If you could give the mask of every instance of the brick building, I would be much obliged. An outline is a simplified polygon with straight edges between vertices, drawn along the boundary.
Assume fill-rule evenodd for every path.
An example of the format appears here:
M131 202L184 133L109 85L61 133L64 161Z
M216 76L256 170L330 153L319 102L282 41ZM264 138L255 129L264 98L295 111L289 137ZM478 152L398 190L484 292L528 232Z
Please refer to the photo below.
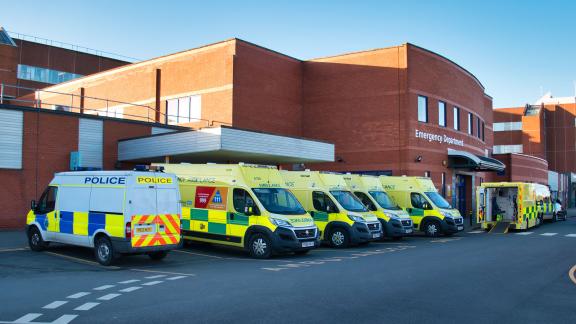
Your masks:
M62 93L83 93L87 96L137 104L142 106L112 105L94 101L76 102L80 106L68 108L91 114L148 120L153 109L154 122L192 127L196 129L220 125L287 136L310 138L335 143L335 162L303 166L314 169L382 174L430 176L448 199L464 213L471 211L474 199L473 187L505 167L502 163L489 157L493 145L492 124L492 98L485 93L483 86L475 76L457 64L438 54L411 44L309 60L300 60L239 39L225 41L109 70L49 87L44 90ZM66 106L71 101L65 96L43 92L35 95L41 106ZM287 167L303 168L299 164Z

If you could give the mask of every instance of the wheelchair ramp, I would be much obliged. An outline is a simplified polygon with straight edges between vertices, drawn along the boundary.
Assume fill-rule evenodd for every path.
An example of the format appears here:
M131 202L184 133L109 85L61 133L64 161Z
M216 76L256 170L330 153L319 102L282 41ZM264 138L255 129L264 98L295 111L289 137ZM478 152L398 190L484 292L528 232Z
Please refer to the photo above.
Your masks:
M489 232L489 233L494 234L503 234L507 233L510 225L510 222L498 222Z

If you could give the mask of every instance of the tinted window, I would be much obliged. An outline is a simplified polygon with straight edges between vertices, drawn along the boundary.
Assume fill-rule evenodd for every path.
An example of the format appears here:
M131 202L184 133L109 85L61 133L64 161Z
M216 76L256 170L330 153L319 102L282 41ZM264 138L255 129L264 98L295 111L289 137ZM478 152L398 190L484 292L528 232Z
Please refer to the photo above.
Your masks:
M273 213L288 215L298 215L306 213L301 205L291 192L288 190L280 188L252 188L253 191L266 210Z
M380 191L370 191L369 193L376 201L381 207L385 209L396 210L400 209L395 203L389 196L386 192Z
M446 105L444 102L440 101L439 100L438 107L438 113L439 111L438 118L438 124L443 127L446 127Z
M243 189L239 189L237 188L233 190L233 202L234 208L237 212L242 213L246 212L246 207L253 207L254 209L254 213L257 214L257 208L255 203L253 199L247 191Z
M422 96L418 96L418 121L426 123L428 122L428 114L427 97Z
M425 209L432 209L429 207L431 207L427 199L422 195L418 193L411 193L411 203L414 208Z
M44 192L41 197L36 209L36 213L43 214L51 212L55 210L57 192L58 188L54 186L49 186Z
M360 200L350 192L341 190L334 191L330 191L330 192L340 204L343 208L349 211L358 212L365 212L367 211L366 207L362 204Z
M377 209L376 207L369 197L365 194L361 192L356 192L354 193L360 200L369 210L376 211Z
M333 212L338 212L338 209L332 200L326 193L317 191L314 191L312 195L314 209L318 211L328 212L335 213Z
M453 119L454 129L456 130L460 130L460 111L458 107L454 107L453 114Z
M436 192L425 192L426 196L432 200L432 201L437 207L446 209L450 209L452 208L450 204L439 194Z

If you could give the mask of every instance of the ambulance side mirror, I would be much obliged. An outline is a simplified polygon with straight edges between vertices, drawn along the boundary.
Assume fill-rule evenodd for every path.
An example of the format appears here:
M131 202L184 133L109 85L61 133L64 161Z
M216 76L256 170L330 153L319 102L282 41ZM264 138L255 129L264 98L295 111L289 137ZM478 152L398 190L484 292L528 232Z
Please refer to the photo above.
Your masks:
M246 206L244 209L244 213L247 217L248 216L254 215L254 208L251 206Z
M31 210L35 210L37 206L36 201L34 200L32 200L30 204L30 206Z

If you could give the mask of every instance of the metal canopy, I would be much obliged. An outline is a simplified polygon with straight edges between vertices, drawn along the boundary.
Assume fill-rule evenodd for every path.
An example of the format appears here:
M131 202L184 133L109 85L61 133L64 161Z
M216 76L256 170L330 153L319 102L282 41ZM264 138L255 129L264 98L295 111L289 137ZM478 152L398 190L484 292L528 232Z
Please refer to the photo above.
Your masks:
M277 164L290 163L334 162L334 144L318 141L251 131L222 126L220 127L160 134L137 138L121 140L118 144L118 160L142 163L164 162L167 156L171 163L187 162L195 163L218 162L222 163L233 162L243 162Z
M456 150L452 149L448 149L449 167L456 169L463 169L475 171L494 171L498 172L504 170L506 166L498 160L488 157L476 155L465 151Z

